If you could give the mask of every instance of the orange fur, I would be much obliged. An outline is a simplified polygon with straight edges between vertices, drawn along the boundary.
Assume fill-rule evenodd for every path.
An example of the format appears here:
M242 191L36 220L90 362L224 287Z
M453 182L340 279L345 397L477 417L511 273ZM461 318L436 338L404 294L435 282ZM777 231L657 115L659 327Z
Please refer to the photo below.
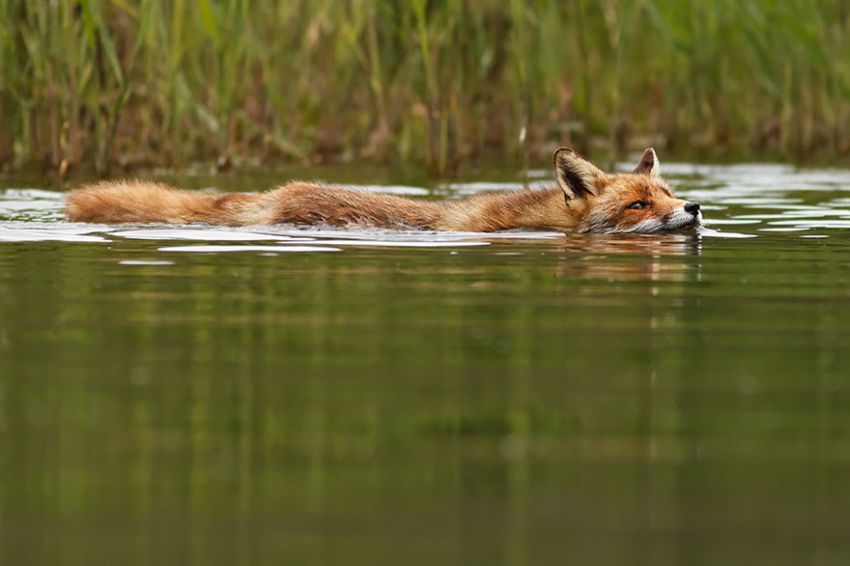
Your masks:
M583 232L660 231L698 224L698 212L683 216L684 201L676 198L660 178L654 151L648 149L635 171L627 174L606 174L570 150L562 148L555 155L555 168L559 187L541 190L479 195L462 200L435 202L296 181L260 194L232 193L219 196L175 189L164 184L140 181L106 181L76 189L66 196L66 217L72 221L103 223L203 223L234 226L288 223L305 225L368 226L454 231L491 231L520 228ZM638 210L628 206L636 201L648 203Z

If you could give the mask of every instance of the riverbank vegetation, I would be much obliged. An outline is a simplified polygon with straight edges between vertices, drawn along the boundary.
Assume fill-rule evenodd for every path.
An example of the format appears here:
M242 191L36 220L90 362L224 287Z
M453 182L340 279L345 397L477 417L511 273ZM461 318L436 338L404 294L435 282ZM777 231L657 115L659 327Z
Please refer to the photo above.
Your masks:
M800 159L813 156L838 157L850 151L850 6L841 0L773 0L686 2L675 0L467 0L391 2L376 0L109 0L59 1L0 0L0 162L6 169L37 165L54 171L93 167L99 171L206 161L227 164L360 159L384 162L422 162L444 174L465 161L498 157L520 160L544 155L558 142L609 155L650 142L673 153L746 153Z

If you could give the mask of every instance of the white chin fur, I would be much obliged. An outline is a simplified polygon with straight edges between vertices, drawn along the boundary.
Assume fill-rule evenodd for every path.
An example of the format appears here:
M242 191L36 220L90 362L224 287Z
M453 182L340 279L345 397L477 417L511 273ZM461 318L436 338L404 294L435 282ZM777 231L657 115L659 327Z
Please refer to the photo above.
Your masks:
M700 211L696 216L682 209L678 209L667 218L666 222L659 219L650 219L642 221L629 228L621 231L635 233L652 233L672 231L688 227L695 227L700 225L702 221L702 215Z

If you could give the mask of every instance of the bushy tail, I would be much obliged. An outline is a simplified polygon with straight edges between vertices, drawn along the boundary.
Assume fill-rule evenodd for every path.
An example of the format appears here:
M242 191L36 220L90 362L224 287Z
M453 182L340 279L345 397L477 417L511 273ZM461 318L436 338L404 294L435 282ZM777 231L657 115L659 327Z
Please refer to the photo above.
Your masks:
M66 197L66 218L71 221L98 223L186 223L201 222L230 225L245 224L241 214L257 196L248 194L232 194L217 196L191 191L182 191L163 184L140 181L109 181L87 186L71 191Z

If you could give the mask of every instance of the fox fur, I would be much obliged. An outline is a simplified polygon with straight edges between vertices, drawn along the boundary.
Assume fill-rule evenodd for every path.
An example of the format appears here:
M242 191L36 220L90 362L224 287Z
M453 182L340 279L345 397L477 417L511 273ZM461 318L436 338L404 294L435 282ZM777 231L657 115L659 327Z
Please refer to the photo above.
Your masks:
M661 232L699 225L701 218L698 205L677 198L660 176L660 166L654 149L647 149L633 173L606 174L569 148L561 148L554 153L556 185L548 189L477 195L466 199L436 202L297 181L263 193L233 193L217 195L181 190L160 183L141 181L105 181L71 191L66 197L66 216L69 221L100 223L202 223L231 226L262 225L289 223L301 225L366 226L444 231L487 232L518 228L572 232Z

